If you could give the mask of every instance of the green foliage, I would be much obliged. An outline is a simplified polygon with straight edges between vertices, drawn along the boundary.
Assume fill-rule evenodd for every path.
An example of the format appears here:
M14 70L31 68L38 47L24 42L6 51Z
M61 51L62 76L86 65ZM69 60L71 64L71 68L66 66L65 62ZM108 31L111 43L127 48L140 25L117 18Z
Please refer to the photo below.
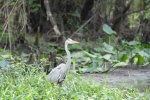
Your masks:
M85 51L84 50L84 54L90 58L95 58L96 56Z
M7 72L3 70L0 70L0 99L5 100L7 99L12 100L16 99L21 100L23 99L28 100L36 100L53 100L51 99L58 100L65 100L69 99L74 100L105 100L109 99L113 100L128 99L134 99L145 100L149 98L148 90L141 93L136 89L134 88L125 89L115 88L110 88L107 84L106 82L102 83L101 85L94 82L86 79L82 77L82 78L77 74L72 72L68 72L67 75L66 79L62 87L58 87L57 85L48 83L46 80L46 75L44 72L40 71L38 66L30 65L26 65L26 67L30 67L30 71L25 73L24 69L25 65L23 62L27 61L24 59L20 60L16 60L20 58L17 58L11 62L15 64L11 64L12 68L11 70Z
M114 54L114 47L104 42L103 45L105 47L102 48L104 52L105 52L109 53Z
M103 30L106 34L108 34L108 38L107 37L103 39L107 39L105 40L106 41L108 40L108 42L110 44L110 43L112 39L110 38L113 37L115 34L118 34L116 32L112 30L112 28L106 24L103 25ZM105 43L103 44L108 49L110 46L106 44ZM117 41L117 38L115 37L113 39L116 38ZM112 49L111 47L110 49ZM108 46L109 46L109 47ZM108 48L107 47L108 47Z
M149 45L141 44L142 43L135 41L127 42L123 41L121 46L115 47L113 46L104 42L101 46L97 47L90 51L89 52L85 51L81 52L84 53L78 57L74 57L74 54L73 56L77 64L80 68L79 67L79 72L107 72L112 68L114 67L117 68L129 66L133 67L140 66L140 67L144 66L148 66L150 63Z
M37 62L36 62L32 64L28 65L25 63L27 60L27 55L25 54L18 56L11 55L9 52L4 52L0 48L0 55L2 55L1 59L0 60L0 67L2 64L3 68L5 65L9 65L9 70L4 69L0 69L0 99L5 100L9 99L10 100L18 99L19 100L25 99L26 100L30 99L30 100L34 99L41 100L53 100L51 99L58 100L65 100L69 99L74 100L108 100L108 99L112 100L129 99L148 100L150 96L149 94L149 90L147 90L142 93L140 93L137 89L131 88L126 89L118 88L112 88L107 85L107 83L98 84L94 82L81 77L77 73L69 72L68 71L66 79L64 82L63 87L58 87L57 85L48 83L46 80L46 74L42 71L41 70L41 65L44 65L47 56L42 56L41 61L42 61L40 66ZM137 58L138 60L136 64L145 65L149 57L149 45L143 45L140 43L133 42L129 43L125 42L123 47L119 48L120 47L116 48L107 43L103 43L101 47L92 50L96 50L96 52L92 51L86 52L88 51L74 52L72 54L73 59L72 60L73 66L78 66L79 70L79 72L107 72L108 69L102 69L102 67L107 67L107 63L109 63L114 67L120 67L128 65L132 58L134 63L135 62ZM81 50L83 49L80 45L79 47L78 45L77 50ZM70 47L70 50L75 49L77 45L74 47ZM56 46L58 45L52 44L48 44L51 46ZM27 67L28 71L24 71ZM118 58L116 57L119 52ZM128 53L128 52L132 52L133 53ZM9 64L7 63L5 62L9 62Z
M34 12L38 11L41 6L40 4L36 3L36 0L28 0L29 7L31 7L32 12Z
M146 50L150 50L149 47L150 49L150 45L145 46L145 44L142 44L138 42L134 41L130 42L123 42L125 49L127 52L129 56L129 58L133 64L134 63L136 65L140 65L144 66L145 63L149 62L150 56L148 51Z
M116 34L116 32L111 29L111 27L106 24L104 24L103 27L103 31L110 35L112 34Z
M120 61L124 62L128 62L128 54L123 54L120 59Z
M122 67L128 65L126 62L120 62L116 63L113 67Z

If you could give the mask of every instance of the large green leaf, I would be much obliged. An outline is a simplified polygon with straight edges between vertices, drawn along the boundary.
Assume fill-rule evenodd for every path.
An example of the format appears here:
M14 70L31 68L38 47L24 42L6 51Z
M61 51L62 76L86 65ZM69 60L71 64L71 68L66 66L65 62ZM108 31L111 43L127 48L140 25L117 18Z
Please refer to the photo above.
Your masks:
M109 53L114 54L116 53L112 50L114 50L113 46L110 45L104 42L104 44L103 42L104 48L102 48L103 51Z
M116 52L108 50L103 48L102 50L105 52L112 54L116 54L114 53Z
M121 58L120 59L121 62L127 62L128 58L128 54L123 54Z
M108 61L112 60L111 59L111 54L106 54L107 55L105 55L98 58Z
M84 54L88 57L93 58L97 57L97 56L89 53L85 51L84 50Z
M102 52L103 48L99 47L95 47L94 50L97 52Z
M125 62L120 62L116 63L113 67L123 67L129 64Z
M139 51L141 52L138 52L138 54L144 57L150 57L150 55L143 51Z
M110 45L104 42L103 44L106 49L112 51L114 49L113 46Z
M137 54L132 58L132 62L137 65L143 65L144 63L144 57L138 54Z
M112 34L116 34L116 32L111 29L111 27L106 24L104 24L103 27L103 31L110 35Z
M128 45L136 45L140 44L140 42L134 41L130 41L132 42L127 42Z
M88 68L87 68L86 72L90 72L91 73L96 72L94 71L98 68L96 67L90 67Z
M144 57L140 55L137 55L138 59L138 63L136 64L140 65L143 65L144 63Z
M84 53L82 51L80 52L74 52L70 55L74 58L84 57Z

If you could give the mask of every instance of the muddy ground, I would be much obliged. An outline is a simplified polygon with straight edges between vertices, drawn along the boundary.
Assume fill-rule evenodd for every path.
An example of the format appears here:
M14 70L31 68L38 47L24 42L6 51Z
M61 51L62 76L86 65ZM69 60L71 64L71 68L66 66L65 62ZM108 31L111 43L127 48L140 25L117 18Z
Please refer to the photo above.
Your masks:
M142 91L143 91L147 88L150 88L150 65L149 67L137 68L120 68L116 69L113 71L106 73L95 73L93 74L87 73L82 76L87 77L89 78L87 79L92 79L96 82L101 84L102 83L107 81L110 87L116 87L120 86L126 88L135 87Z

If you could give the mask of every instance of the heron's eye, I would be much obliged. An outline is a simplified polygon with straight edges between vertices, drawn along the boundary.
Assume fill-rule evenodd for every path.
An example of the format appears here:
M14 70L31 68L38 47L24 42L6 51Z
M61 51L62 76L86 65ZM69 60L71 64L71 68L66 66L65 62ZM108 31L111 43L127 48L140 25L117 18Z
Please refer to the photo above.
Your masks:
M73 40L69 38L68 40L71 41Z

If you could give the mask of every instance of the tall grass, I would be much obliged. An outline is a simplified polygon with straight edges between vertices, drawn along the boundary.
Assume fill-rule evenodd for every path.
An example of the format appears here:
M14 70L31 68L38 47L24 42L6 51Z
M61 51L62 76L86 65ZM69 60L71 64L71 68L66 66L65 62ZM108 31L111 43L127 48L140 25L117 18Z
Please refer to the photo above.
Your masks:
M31 72L23 72L23 70L14 70L7 72L1 70L0 73L0 100L127 100L148 100L150 97L149 92L148 90L142 93L141 93L136 89L132 89L110 88L106 83L100 84L98 84L92 81L89 81L79 75L71 73L67 73L67 76L62 87L58 87L57 85L48 83L46 80L46 75L44 72L40 72L35 68L31 68Z

